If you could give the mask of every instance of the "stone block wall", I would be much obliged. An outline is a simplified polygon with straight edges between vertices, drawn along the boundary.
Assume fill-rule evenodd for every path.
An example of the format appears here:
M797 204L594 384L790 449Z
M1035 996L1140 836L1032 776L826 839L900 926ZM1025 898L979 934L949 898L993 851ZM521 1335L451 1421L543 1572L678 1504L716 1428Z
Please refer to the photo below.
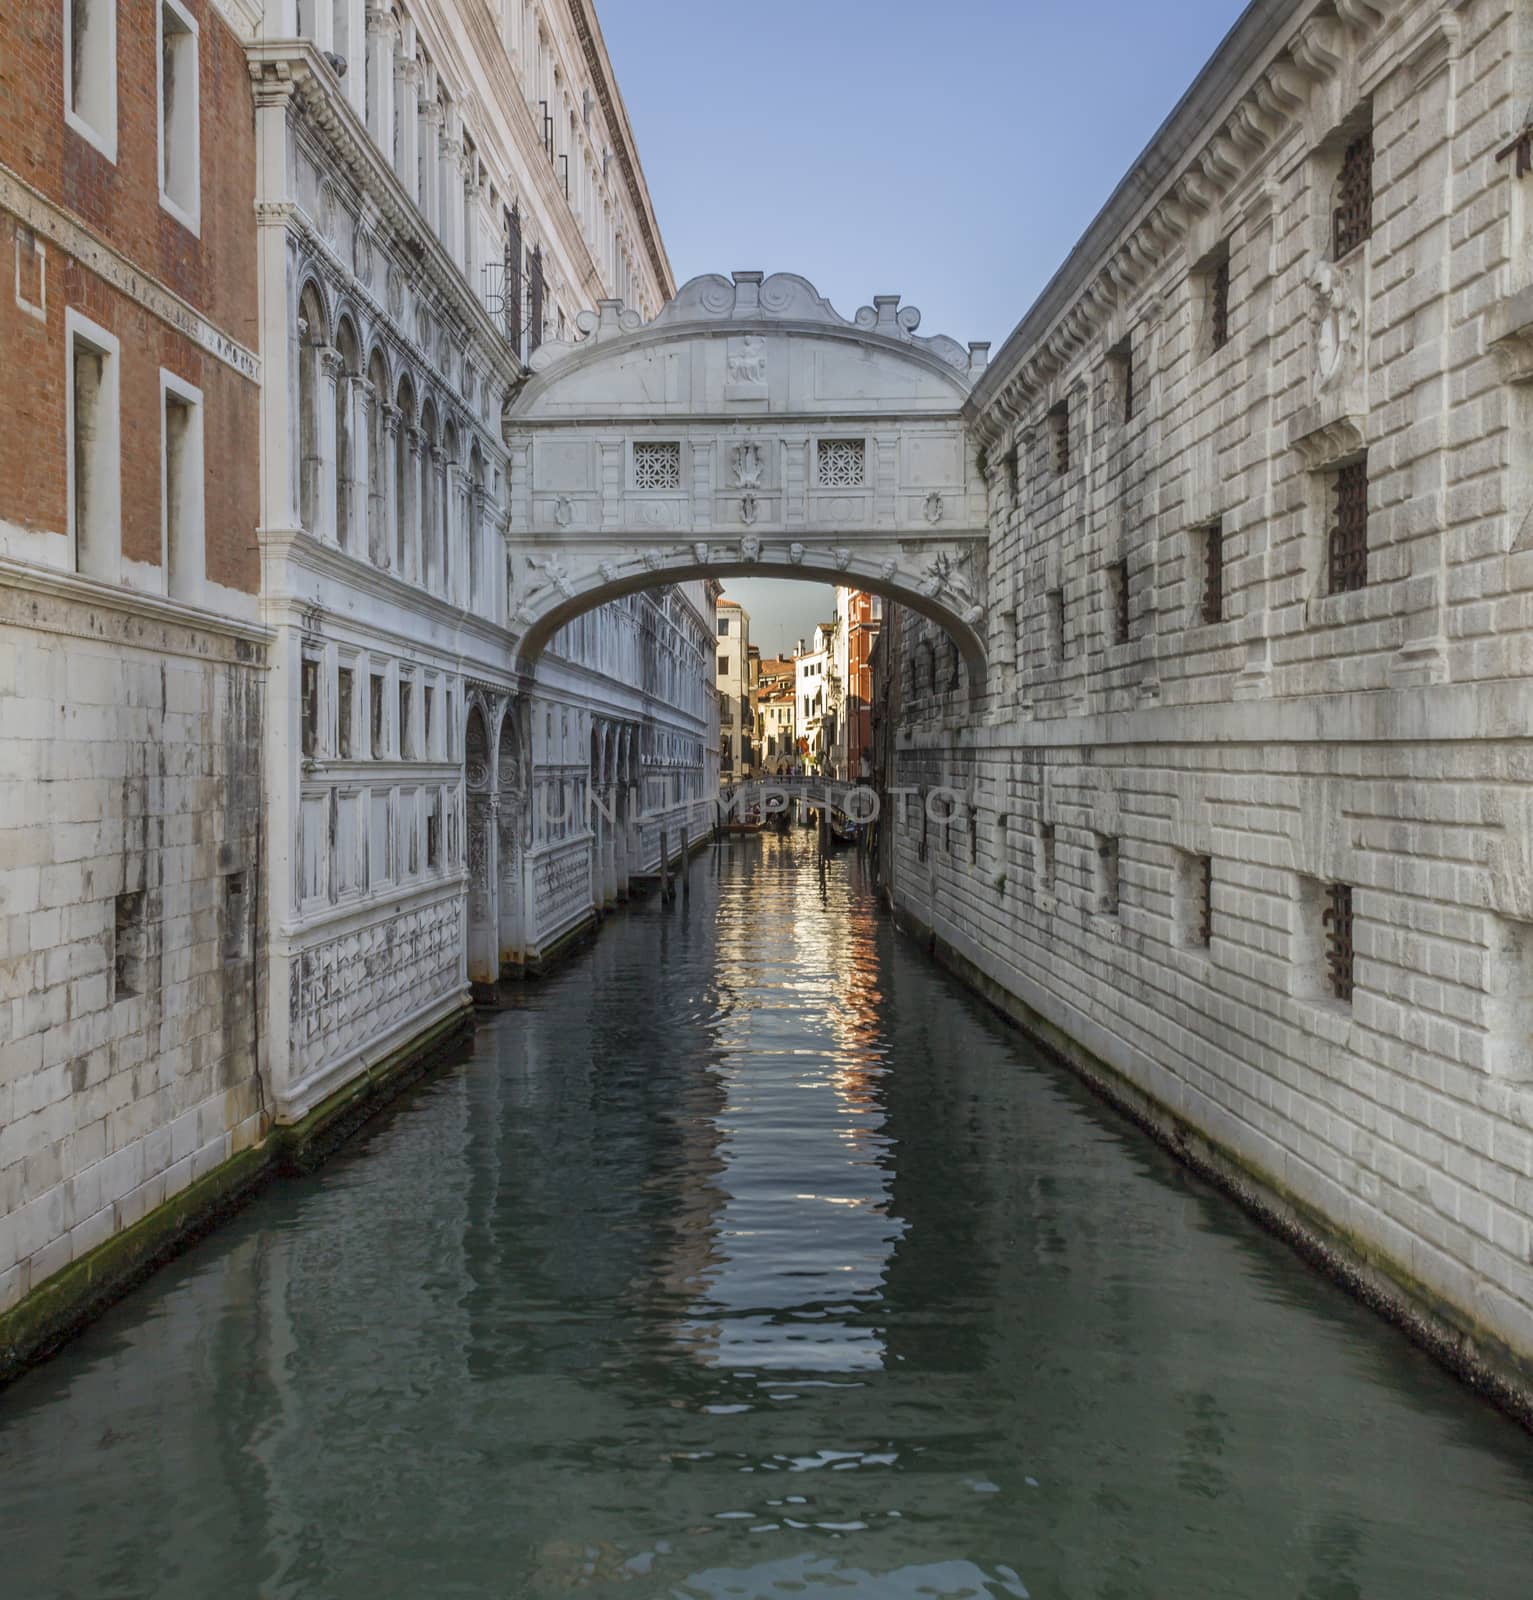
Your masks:
M153 620L62 575L44 587L9 570L0 575L0 885L0 1311L263 1135L266 1121L258 1072L258 957L263 946L261 745L263 653L259 643L177 619Z
M1392 1293L1526 1389L1533 1369L1533 812L1526 531L1528 516L1530 193L1500 152L1525 119L1533 15L1502 0L1436 5L1267 4L1248 12L1136 171L1160 171L1149 191L1126 185L992 364L970 407L991 491L989 680L978 689L940 633L907 612L892 623L892 785L915 790L891 834L897 904L990 986L1312 1226L1393 1283ZM1340 471L1366 465L1366 570L1358 586L1337 590L1328 561ZM1372 130L1369 235L1338 253L1331 233L1345 152ZM1227 272L1227 339L1212 336L1215 279ZM1209 529L1218 537L1216 598L1209 605Z

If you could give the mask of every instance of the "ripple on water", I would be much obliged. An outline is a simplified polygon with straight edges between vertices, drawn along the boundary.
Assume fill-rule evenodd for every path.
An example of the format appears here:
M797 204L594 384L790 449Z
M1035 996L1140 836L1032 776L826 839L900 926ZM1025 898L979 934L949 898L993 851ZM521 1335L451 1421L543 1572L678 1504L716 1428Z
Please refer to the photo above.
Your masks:
M803 837L728 844L693 863L690 899L641 903L609 921L594 946L481 1030L471 1062L424 1085L315 1178L279 1185L0 1399L0 1588L21 1600L198 1600L225 1592L281 1600L615 1597L1239 1596L1241 1600L1526 1600L1533 1555L1529 1443L1085 1094L894 937L846 856L820 875Z

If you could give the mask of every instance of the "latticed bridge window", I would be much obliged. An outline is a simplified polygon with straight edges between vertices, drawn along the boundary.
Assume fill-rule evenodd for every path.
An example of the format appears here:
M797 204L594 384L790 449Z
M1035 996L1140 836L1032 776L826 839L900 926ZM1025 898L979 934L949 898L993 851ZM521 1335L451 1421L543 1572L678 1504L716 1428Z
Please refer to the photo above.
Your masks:
M1370 236L1372 229L1372 198L1373 139L1370 127L1348 143L1343 153L1336 191L1336 202L1333 212L1333 258L1339 260Z
M681 486L680 441L634 443L634 486L638 489L677 489Z
M1335 514L1328 541L1328 576L1330 593L1340 593L1361 589L1367 584L1368 524L1368 473L1366 459L1342 466L1335 474Z
M865 483L865 439L821 439L817 447L817 482L820 487L829 488L862 487Z

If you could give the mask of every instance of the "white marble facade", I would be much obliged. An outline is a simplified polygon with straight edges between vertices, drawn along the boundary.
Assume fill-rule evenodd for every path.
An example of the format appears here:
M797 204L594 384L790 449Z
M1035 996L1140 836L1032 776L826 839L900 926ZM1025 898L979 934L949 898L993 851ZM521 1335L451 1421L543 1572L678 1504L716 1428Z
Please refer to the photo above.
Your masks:
M536 964L658 862L662 830L672 851L704 831L711 725L712 587L699 579L576 616L549 638L535 668L518 660L520 626L508 620L509 459L501 416L539 343L570 331L572 295L620 294L653 313L673 290L629 132L590 7L507 3L491 40L450 0L404 4L304 3L272 6L248 51L256 87L264 410L261 533L265 619L274 630L265 759L270 805L270 1078L277 1120L296 1120L364 1068L409 1045L464 1008L470 987Z

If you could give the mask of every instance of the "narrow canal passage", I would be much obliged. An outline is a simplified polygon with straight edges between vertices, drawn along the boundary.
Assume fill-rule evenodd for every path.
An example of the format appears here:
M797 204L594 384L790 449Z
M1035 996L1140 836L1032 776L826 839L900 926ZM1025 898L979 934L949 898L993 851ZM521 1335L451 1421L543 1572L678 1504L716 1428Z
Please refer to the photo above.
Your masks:
M645 903L611 921L592 950L480 1030L473 1060L418 1090L313 1179L280 1185L0 1398L0 1591L9 1599L439 1600L558 1596L1031 1596L1035 1599L1526 1600L1533 1574L1533 1444L1096 1103L892 934L849 859L832 863L823 890L806 835L727 844L694 862L688 903Z

